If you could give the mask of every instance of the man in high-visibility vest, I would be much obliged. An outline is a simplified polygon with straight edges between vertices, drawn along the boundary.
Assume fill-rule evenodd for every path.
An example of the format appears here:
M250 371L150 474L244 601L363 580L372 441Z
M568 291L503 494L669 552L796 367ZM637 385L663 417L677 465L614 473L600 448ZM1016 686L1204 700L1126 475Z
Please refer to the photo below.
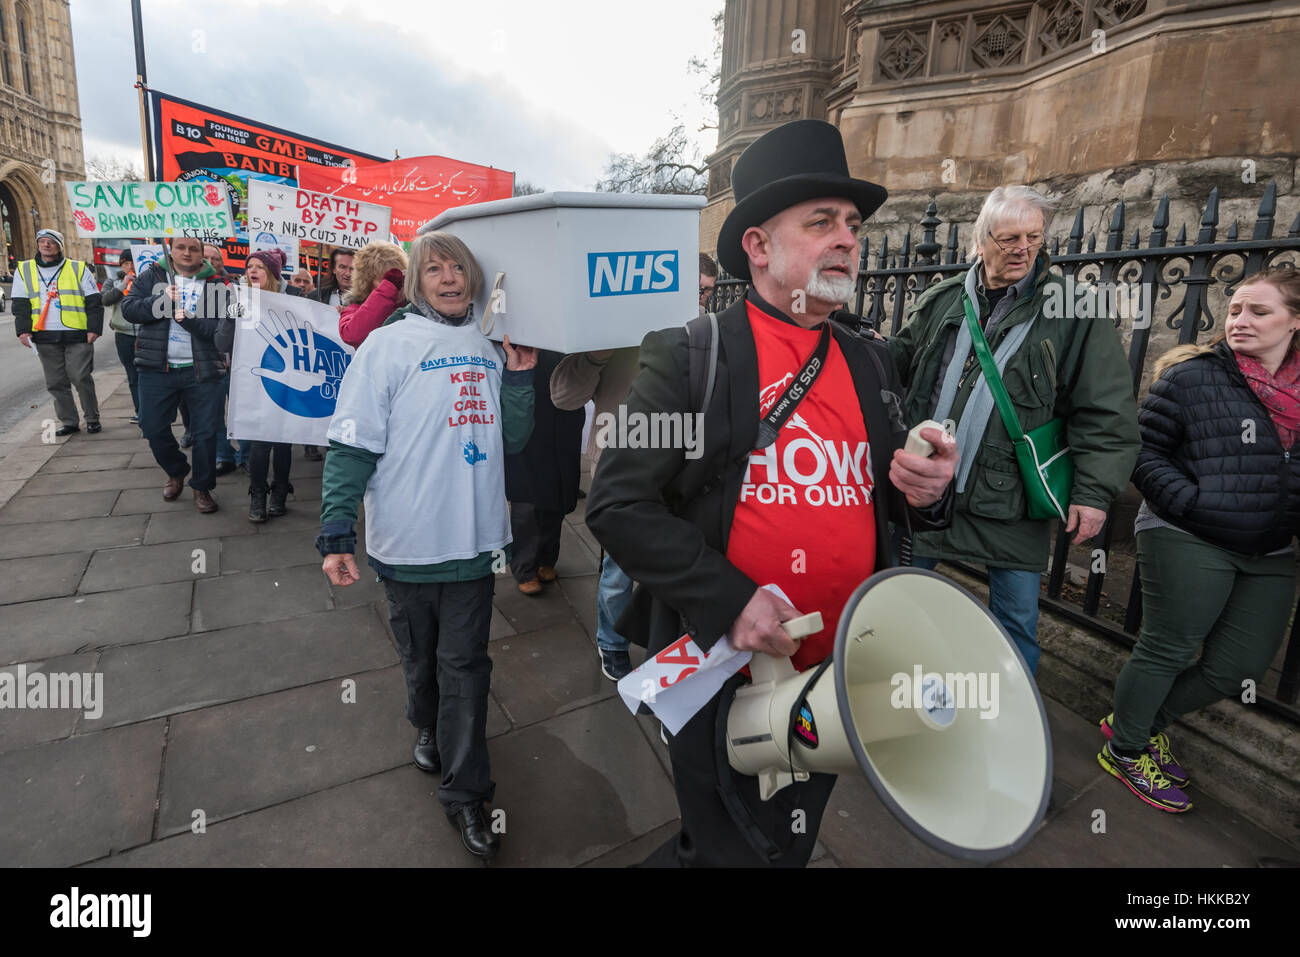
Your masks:
M24 347L34 347L42 363L47 388L54 400L55 411L61 425L54 435L65 436L79 431L79 415L71 390L74 386L79 394L88 433L98 433L101 428L93 376L94 342L101 335L103 315L100 293L92 269L85 263L64 257L64 237L57 230L43 229L37 233L37 258L18 263L12 288L15 330Z

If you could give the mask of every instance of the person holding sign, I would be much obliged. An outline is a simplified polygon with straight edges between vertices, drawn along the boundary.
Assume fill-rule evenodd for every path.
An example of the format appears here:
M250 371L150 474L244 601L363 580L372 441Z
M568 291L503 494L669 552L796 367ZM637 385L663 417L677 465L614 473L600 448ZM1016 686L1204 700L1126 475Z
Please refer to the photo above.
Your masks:
M98 433L101 428L93 376L93 344L102 332L103 310L100 293L92 270L85 263L64 258L64 235L53 229L41 229L37 234L37 258L18 263L11 291L16 334L24 347L34 348L40 358L48 391L53 398L56 414L61 424L55 435L65 436L79 431L79 415L71 393L74 386L80 397L88 433Z
M230 300L229 284L203 259L203 244L199 238L177 237L170 242L170 255L144 269L122 306L124 317L139 328L134 359L139 372L140 425L156 460L168 476L162 495L167 502L178 498L191 467L171 430L182 397L189 405L193 440L191 485L196 509L202 513L216 512L218 506L210 494L215 485L217 433L222 421L227 382L225 363L213 340L221 320L228 312Z
M289 443L241 440L241 448L248 446L247 468L250 480L249 493L250 497L249 522L264 523L268 518L286 515L286 498L293 488L289 481L293 445ZM244 277L246 287L271 293L279 293L282 287L280 277L285 263L284 254L278 249L253 251L247 258ZM226 354L233 350L236 320L244 314L243 304L236 304L222 321L215 338L216 347ZM273 468L272 484L267 486L268 468Z
M523 449L533 429L535 348L492 344L473 317L472 302L482 283L481 267L461 240L446 233L421 235L413 244L403 292L411 304L366 338L344 375L329 432L330 446L322 477L321 532L316 545L324 558L322 569L333 585L348 586L359 580L354 525L364 491L368 562L384 582L393 633L401 652L408 694L407 717L417 730L414 761L421 770L442 775L438 798L470 853L486 859L496 854L499 840L483 809L494 793L485 735L491 668L488 641L495 573L507 567L511 535L504 488L503 455Z
M854 292L862 221L885 201L884 188L849 176L841 133L831 124L805 119L778 127L749 145L733 166L736 205L720 230L717 255L729 274L753 280L747 295L717 316L716 389L693 404L689 337L707 318L646 335L640 350L641 369L626 400L627 417L703 412L702 450L614 444L604 450L588 498L587 525L625 573L645 589L649 602L634 600L619 626L661 663L680 662L683 629L706 654L725 635L735 649L788 657L797 671L813 668L830 654L843 605L863 579L890 565L889 522L936 529L949 521L956 449L939 428L921 430L935 450L931 458L902 450L908 431L898 412L899 380L883 346L833 325L827 317ZM760 801L758 777L731 772L719 731L743 677L737 673L672 736L669 744L681 829L645 862L655 866L805 866L836 777L817 773ZM798 644L780 623L819 611L825 628ZM766 585L777 585L791 601L779 599Z

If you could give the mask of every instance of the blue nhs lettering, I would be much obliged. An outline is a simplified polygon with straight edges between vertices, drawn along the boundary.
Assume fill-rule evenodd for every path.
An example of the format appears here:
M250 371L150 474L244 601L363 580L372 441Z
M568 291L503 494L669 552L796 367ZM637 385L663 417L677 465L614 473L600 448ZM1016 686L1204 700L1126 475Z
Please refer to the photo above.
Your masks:
M588 254L589 287L591 297L668 292L676 292L679 287L678 268L679 256L676 250L661 251L603 252Z

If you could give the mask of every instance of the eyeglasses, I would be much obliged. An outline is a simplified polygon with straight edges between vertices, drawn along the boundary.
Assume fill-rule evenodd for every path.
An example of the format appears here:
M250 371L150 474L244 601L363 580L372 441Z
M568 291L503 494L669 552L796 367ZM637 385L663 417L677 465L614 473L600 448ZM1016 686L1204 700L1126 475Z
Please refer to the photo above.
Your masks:
M701 296L707 295L713 293L715 288L714 286L700 286L699 291Z
M1041 236L1030 240L1026 242L1020 242L1016 240L1000 240L996 237L990 236L994 243L1004 252L1012 252L1023 249L1027 252L1034 251L1043 245L1043 239Z

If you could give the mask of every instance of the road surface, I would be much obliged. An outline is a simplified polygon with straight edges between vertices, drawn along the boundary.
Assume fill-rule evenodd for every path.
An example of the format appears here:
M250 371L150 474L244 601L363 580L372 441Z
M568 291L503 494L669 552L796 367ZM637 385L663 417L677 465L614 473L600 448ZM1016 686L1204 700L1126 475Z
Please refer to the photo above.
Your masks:
M33 351L24 348L14 334L14 317L8 307L0 315L0 436L30 414L32 410L49 399L39 359ZM113 339L111 329L95 343L95 370L116 368L120 366Z

